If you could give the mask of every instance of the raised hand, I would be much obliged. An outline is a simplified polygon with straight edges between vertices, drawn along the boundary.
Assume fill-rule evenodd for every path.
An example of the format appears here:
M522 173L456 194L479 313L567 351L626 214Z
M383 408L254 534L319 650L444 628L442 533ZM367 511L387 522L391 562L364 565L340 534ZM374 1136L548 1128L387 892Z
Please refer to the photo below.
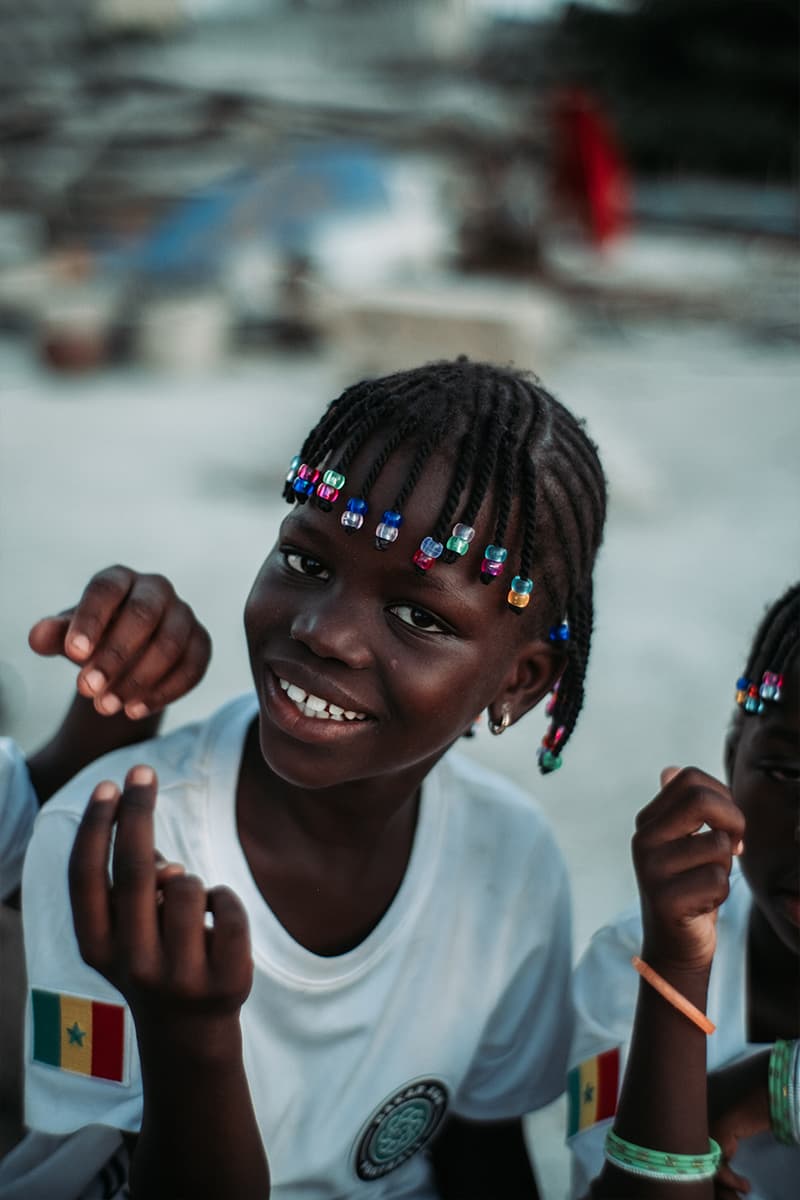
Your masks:
M662 791L638 814L632 848L641 901L644 932L643 958L682 970L703 970L711 964L716 944L716 914L728 893L732 857L741 852L745 821L725 785L696 768L680 770L671 767L662 772Z
M230 1196L242 1200L268 1200L270 1190L268 1162L253 1108L244 1066L240 1010L252 986L253 966L246 914L236 895L224 886L206 890L201 881L173 864L159 864L154 851L153 822L157 785L153 769L137 765L128 774L122 794L115 784L104 781L95 788L77 833L69 865L70 895L78 944L83 958L115 986L127 1000L136 1028L142 1080L142 1117L131 1166L131 1195L137 1200L167 1200L190 1195L200 1200Z
M128 774L122 794L116 785L106 780L95 788L76 836L69 867L70 894L77 940L82 957L126 997L141 1041L156 1032L169 1036L173 1049L192 1053L199 1047L211 1048L207 1037L214 1034L217 1022L235 1020L252 984L252 963L246 915L237 897L226 887L207 890L196 876L158 867L154 846L153 817L157 785L154 771L148 766L135 766ZM112 836L116 829L110 881L107 873Z
M161 575L138 573L127 567L116 565L94 574L77 605L57 615L40 619L29 632L29 644L34 651L45 656L63 655L81 667L76 681L79 694L93 701L96 712L109 717L121 712L135 721L158 712L193 688L205 674L212 646L209 635L188 604L177 596L171 582Z

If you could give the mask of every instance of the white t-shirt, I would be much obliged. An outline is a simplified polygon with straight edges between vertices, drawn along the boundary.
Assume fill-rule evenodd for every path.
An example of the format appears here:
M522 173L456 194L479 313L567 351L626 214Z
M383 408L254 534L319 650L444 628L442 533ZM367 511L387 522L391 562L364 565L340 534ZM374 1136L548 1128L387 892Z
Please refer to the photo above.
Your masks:
M388 911L360 946L338 957L318 957L292 939L258 892L238 840L233 802L245 735L256 712L255 699L247 695L226 705L205 723L187 727L155 742L115 752L77 777L40 813L25 866L23 907L30 987L120 1004L120 995L80 960L73 931L66 884L66 865L75 830L93 784L102 777L120 779L133 762L150 762L159 774L156 845L168 859L181 861L209 885L229 884L241 898L249 915L255 967L254 987L242 1011L244 1059L256 1114L269 1156L274 1199L433 1197L428 1158L420 1153L447 1110L473 1120L514 1118L548 1103L561 1092L571 1030L569 894L562 857L538 808L512 784L454 753L437 765L423 785L415 840L404 879ZM137 1131L142 1111L141 1075L127 1013L125 1084L91 1078L33 1061L29 1011L26 1062L26 1117L32 1128L60 1134L91 1122Z
M20 884L23 860L38 809L38 801L31 783L24 757L14 742L7 738L0 738L0 900L14 891Z
M640 912L632 909L612 924L601 929L593 937L574 974L576 1029L570 1056L571 1068L617 1045L621 1048L619 1078L621 1084L633 1024L639 977L631 965L631 956L641 951L642 931ZM730 895L720 909L717 931L717 945L709 982L707 1012L717 1029L707 1040L708 1071L714 1071L767 1048L747 1041L746 943L752 896L737 864L732 873ZM768 1132L741 1142L732 1164L735 1170L753 1184L747 1200L795 1200L800 1169L800 1148L783 1146ZM567 1139L573 1155L572 1197L583 1197L603 1166L603 1143L612 1119L605 1119Z

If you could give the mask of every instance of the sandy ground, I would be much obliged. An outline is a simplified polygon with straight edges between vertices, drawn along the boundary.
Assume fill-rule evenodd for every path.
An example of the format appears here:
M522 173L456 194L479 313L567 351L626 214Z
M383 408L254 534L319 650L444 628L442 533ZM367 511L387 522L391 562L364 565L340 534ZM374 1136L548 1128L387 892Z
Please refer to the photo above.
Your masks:
M654 794L661 765L694 763L719 772L723 736L748 639L765 604L798 575L800 564L800 405L798 401L799 348L757 342L726 326L612 324L582 329L570 350L547 373L546 383L587 422L607 464L612 496L608 533L597 572L597 628L584 711L563 771L542 781L533 757L545 723L537 712L499 741L483 733L467 750L505 771L536 794L553 822L572 873L577 951L595 928L635 896L627 849L635 811ZM25 641L32 620L72 603L92 571L115 560L168 574L210 627L216 644L213 663L204 684L169 715L171 725L205 712L249 682L240 615L244 597L286 507L276 498L287 460L321 404L350 380L343 358L236 360L212 377L161 377L140 370L62 380L38 370L20 343L0 341L3 609L0 624L0 677L4 702L3 727L29 749L54 725L69 697L73 671L65 664L35 660ZM532 1131L546 1200L561 1200L567 1189L561 1103L534 1119Z

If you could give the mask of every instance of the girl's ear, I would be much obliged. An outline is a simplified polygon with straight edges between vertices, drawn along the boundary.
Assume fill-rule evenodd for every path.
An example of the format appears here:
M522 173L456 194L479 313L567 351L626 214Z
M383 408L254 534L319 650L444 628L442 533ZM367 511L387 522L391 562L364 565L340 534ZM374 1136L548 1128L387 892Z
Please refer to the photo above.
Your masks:
M506 678L489 706L490 712L499 714L506 705L512 725L540 702L553 688L566 666L567 656L564 650L542 640L535 640L521 646Z

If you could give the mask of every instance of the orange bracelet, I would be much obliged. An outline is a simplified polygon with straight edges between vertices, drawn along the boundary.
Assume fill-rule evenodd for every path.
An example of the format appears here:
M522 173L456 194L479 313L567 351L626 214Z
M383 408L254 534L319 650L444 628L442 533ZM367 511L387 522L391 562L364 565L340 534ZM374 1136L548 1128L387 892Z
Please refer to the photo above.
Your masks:
M631 962L636 971L670 1004L684 1015L707 1035L714 1032L716 1027L706 1015L648 965L637 956L633 956Z

